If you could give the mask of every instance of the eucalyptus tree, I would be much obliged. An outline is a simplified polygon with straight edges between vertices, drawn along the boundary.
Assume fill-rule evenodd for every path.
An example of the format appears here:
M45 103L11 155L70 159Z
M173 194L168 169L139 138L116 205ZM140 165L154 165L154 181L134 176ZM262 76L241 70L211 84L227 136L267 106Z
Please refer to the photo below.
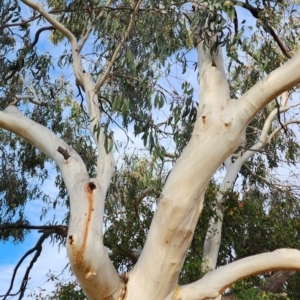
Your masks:
M297 205L296 181L285 185L271 172L285 164L296 164L299 148L290 126L299 122L289 113L297 104L297 86L300 82L298 40L298 1L197 1L193 2L169 1L58 1L1 1L1 109L0 113L1 141L1 238L6 239L12 234L16 240L22 240L27 229L40 229L42 234L34 250L38 259L43 241L51 234L66 237L66 245L72 270L89 299L217 299L231 284L251 275L271 271L300 269L300 252L295 249L281 249L265 253L243 251L243 247L227 239L227 248L233 251L226 257L220 245L224 213L238 217L233 202L241 209L268 191L268 206L263 206L258 200L258 206L267 217L283 203ZM158 161L173 158L174 166L163 182L149 178L147 174L159 179L157 171L145 172L142 182L132 194L127 188L129 175L122 180L114 177L114 132L119 129L128 136L131 129ZM126 241L141 248L131 248L131 262L122 269L113 255L120 245L111 238L105 248L103 240L104 219L108 236L114 234L109 229L114 220L127 221L133 219L128 205L137 202L131 207L133 211L145 197L155 202L140 213L154 215L150 225L145 216L138 220L144 236L140 238L138 232ZM213 210L207 226L199 277L192 281L180 273L189 250L198 220L205 219L205 194L217 170L226 174L220 186L213 193ZM36 227L29 224L23 210L27 201L36 197L55 207L61 203L70 207L70 214L65 217L69 227L53 225ZM59 189L59 196L53 201L38 187L49 175L45 164L55 161L58 171L55 182ZM197 55L194 72L199 72L199 101L193 97L193 88L185 75L191 65L189 53L195 48ZM175 84L173 62L179 62L182 68L181 87ZM245 194L238 202L239 193L230 193L239 172L242 177L240 192ZM240 226L232 221L240 235L251 236L255 226ZM47 33L53 48L43 49L41 39ZM54 77L58 67L69 74L72 67L72 75ZM287 220L295 220L298 211L288 210ZM19 298L23 296L29 272L24 277ZM243 18L244 11L251 15L253 25ZM228 69L226 73L223 52L228 56ZM169 153L170 139L174 142L173 153ZM32 184L31 177L37 178L39 184ZM149 165L137 164L139 171ZM10 287L3 299L12 294ZM179 277L186 283L180 286ZM112 177L111 190L107 195ZM266 246L262 251L271 251Z

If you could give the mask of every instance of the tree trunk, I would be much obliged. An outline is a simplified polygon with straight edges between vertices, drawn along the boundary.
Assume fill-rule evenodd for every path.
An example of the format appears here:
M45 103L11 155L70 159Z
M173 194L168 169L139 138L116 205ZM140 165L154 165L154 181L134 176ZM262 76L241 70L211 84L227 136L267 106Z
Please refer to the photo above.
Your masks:
M152 221L144 248L135 266L129 273L119 276L109 259L107 251L103 244L103 220L105 199L114 167L113 154L104 147L107 137L101 127L101 113L99 107L98 92L105 78L100 76L95 84L91 75L84 70L81 59L80 49L76 37L41 6L30 0L22 1L40 14L69 40L72 48L73 69L78 84L84 88L89 109L90 131L98 151L97 168L98 172L96 178L90 178L81 157L62 140L47 129L22 115L16 107L9 107L0 113L0 127L18 134L55 161L61 170L71 200L70 209L71 213L67 239L68 254L73 271L89 298L93 300L112 299L125 300L175 300L199 300L219 297L226 288L238 280L247 276L270 270L300 270L300 254L299 250L282 249L267 253L245 258L214 270L219 245L207 251L212 258L208 268L212 270L196 282L181 287L177 284L180 272L190 245L198 219L202 211L205 191L213 175L225 160L236 151L243 140L246 127L261 109L284 91L300 83L300 55L299 50L290 60L256 84L239 99L230 99L229 86L226 78L221 50L211 53L209 49L204 50L201 42L197 46L199 67L200 101L197 114L197 118L190 141L177 161L167 180L160 197L158 206ZM229 184L224 183L224 191L233 184L236 172L230 175ZM137 5L132 9L131 22L136 11ZM216 228L220 231L221 222ZM108 68L104 74L110 73ZM107 65L112 66L113 60ZM121 43L125 41L126 33Z

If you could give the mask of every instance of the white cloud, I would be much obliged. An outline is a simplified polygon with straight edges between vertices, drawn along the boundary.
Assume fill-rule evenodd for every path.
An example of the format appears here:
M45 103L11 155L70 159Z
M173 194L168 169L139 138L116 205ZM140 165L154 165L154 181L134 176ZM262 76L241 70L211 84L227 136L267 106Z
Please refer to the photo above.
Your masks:
M38 291L36 290L42 291L44 295L49 293L55 289L55 282L49 281L46 275L48 273L54 274L56 276L60 275L65 267L67 266L68 261L65 246L58 249L58 245L50 245L50 239L45 241L42 252L36 263L34 265L30 274L30 279L27 286L25 297L29 295L33 290ZM7 247L11 253L11 258L7 261L0 264L0 295L5 294L10 284L14 268L24 253L30 249L34 245L33 238L30 237L31 243L27 242L21 245L11 246ZM32 255L22 263L16 276L14 287L12 293L16 292L19 288L23 276L33 255ZM69 277L68 268L67 268L62 277L65 279ZM37 233L35 241L38 239ZM14 250L16 250L16 255L14 255ZM21 246L22 251L19 250Z

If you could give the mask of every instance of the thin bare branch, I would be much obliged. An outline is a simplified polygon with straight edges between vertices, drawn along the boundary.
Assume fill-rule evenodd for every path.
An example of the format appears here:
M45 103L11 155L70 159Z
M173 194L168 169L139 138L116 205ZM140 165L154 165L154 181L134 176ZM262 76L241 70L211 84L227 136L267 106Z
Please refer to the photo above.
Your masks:
M283 191L281 187L286 188L291 188L291 186L287 185L280 184L276 183L273 183L269 181L265 178L251 171L251 169L246 165L248 164L244 164L244 166L248 171L254 178L258 178L264 182L269 186L271 186L282 192Z
M105 81L120 51L122 47L126 41L133 26L135 18L135 16L139 9L140 3L141 5L142 0L139 0L135 6L135 7L131 15L131 18L128 26L123 38L119 44L116 48L110 60L107 65L106 69L103 75L100 76L97 81L95 87L95 91L99 91L99 90Z
M21 22L17 23L5 24L0 26L0 30L6 28L18 26L23 26L41 17L41 14L40 14L36 16L35 16Z
M153 187L149 187L144 190L142 192L138 197L138 202L140 202L147 196L152 195L150 194L155 194L155 197L159 197L160 195L160 193Z
M164 157L172 158L172 159L176 158L176 155L170 152L166 152L164 155L166 156Z
M16 105L20 100L25 99L29 100L31 103L42 106L47 106L47 103L45 102L40 101L35 90L32 86L26 84L24 79L21 73L19 76L19 77L23 82L24 84L27 88L33 95L34 96L30 96L16 95L15 97L16 99L9 105Z
M300 122L297 120L291 121L281 124L281 126L276 129L268 136L268 133L271 126L272 122L278 113L282 113L287 111L292 108L298 106L300 103L298 102L292 105L288 106L282 106L273 110L269 115L265 122L258 142L255 144L243 154L243 160L246 161L253 155L253 152L261 152L261 149L268 143L269 143L277 132L282 129L289 124L298 123ZM287 99L284 99L284 103L286 103Z
M268 139L268 141L269 143L277 132L278 132L282 129L281 125L280 127L276 128L270 135ZM300 124L300 120L293 120L283 123L284 126L286 126L290 124Z
M1 230L18 229L37 230L40 232L48 231L51 231L53 233L61 235L65 237L67 234L68 227L63 225L37 225L17 224L8 224L6 225L1 225L0 228L0 232Z
M268 24L264 24L263 28L264 28L265 31L271 35L281 50L284 55L289 59L292 57L288 50L284 45L282 41L279 37L275 32L273 28ZM239 6L241 6L245 9L246 9L251 13L253 17L257 19L259 18L259 14L265 10L253 6L247 1L244 3L240 1L234 1L234 4L238 4L239 2Z
M42 106L47 106L48 104L48 103L40 101L34 96L22 95L17 95L15 96L16 100L15 100L11 103L9 104L12 105L16 105L19 101L23 99L24 100L29 100L31 103Z
M78 47L78 50L80 53L84 45L91 33L94 27L95 26L90 26L86 31L86 33L82 35L80 43ZM96 19L97 22L100 18L104 17L103 16L105 11L103 8L103 11L102 9ZM109 6L112 2L112 0L107 0L106 5L107 6Z
M49 14L51 13L48 12L39 4L30 0L22 0L22 2L30 7L36 11L37 11L51 24L59 31L70 41L71 45L76 47L77 45L76 39L74 35L65 27L58 21Z
M50 234L48 233L43 233L42 235L37 242L35 246L26 252L19 261L16 266L13 272L10 285L5 295L0 295L0 297L4 297L3 300L7 300L7 297L20 295L19 296L19 300L23 298L26 287L28 282L29 274L34 264L37 260L41 253L42 249L42 245L45 240ZM21 285L19 289L16 293L11 293L14 283L17 272L22 263L31 253L35 252L35 254L31 260L29 264L23 277Z

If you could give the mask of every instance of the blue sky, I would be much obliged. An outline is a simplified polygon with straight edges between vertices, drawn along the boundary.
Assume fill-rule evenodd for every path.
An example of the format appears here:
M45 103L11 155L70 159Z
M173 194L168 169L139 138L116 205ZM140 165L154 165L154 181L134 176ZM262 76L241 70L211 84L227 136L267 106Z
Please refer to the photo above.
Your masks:
M38 290L38 288L45 289L45 294L55 289L52 281L47 280L46 274L50 272L56 275L59 275L68 262L66 255L65 247L59 250L57 246L52 246L46 241L41 255L32 270L25 295L27 296L33 290ZM25 252L30 249L38 238L38 234L33 233L29 235L24 243L15 246L10 243L8 243L1 245L0 252L1 257L0 272L0 279L1 283L0 288L0 294L5 294L9 286L12 274L16 264ZM20 271L17 275L13 291L15 291L20 285L21 279L28 265L30 257L23 262L20 268ZM60 278L68 278L69 276L68 271Z
M44 242L42 252L34 266L30 275L30 279L28 283L28 289L25 295L28 295L31 290L36 289L40 287L46 289L45 293L54 290L54 282L47 282L46 274L50 271L55 275L59 275L68 263L65 247L58 248L58 246L50 244L50 237ZM0 295L5 294L10 284L11 276L16 265L22 257L29 249L33 248L41 235L37 230L32 230L26 237L23 243L15 244L10 241L0 245ZM67 210L59 208L55 211L51 211L46 215L45 219L40 222L40 211L44 204L39 201L29 201L25 209L25 214L32 225L42 225L46 222L44 220L51 220L55 212L57 220L61 220ZM52 164L46 164L50 174L50 179L45 181L41 188L52 198L56 197L57 190L54 184L54 177L51 177L54 173L52 169ZM30 260L34 254L31 254L22 264L16 278L14 288L12 292L16 291L20 287L21 280L28 265ZM67 271L63 277L66 278L70 276Z

